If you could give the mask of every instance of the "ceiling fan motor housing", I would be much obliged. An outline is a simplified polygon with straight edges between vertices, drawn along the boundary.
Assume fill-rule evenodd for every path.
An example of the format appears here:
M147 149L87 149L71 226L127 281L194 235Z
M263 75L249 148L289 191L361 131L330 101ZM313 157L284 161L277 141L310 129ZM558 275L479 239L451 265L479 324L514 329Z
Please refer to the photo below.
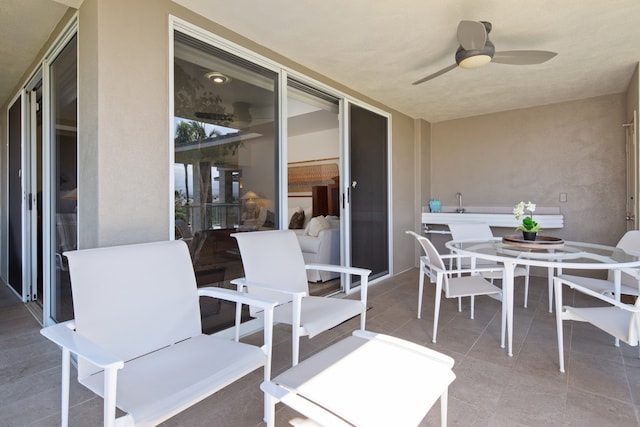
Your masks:
M495 54L495 47L491 41L487 40L483 48L481 49L465 50L461 45L457 50L455 56L456 63L462 68L477 68L485 65L489 63Z

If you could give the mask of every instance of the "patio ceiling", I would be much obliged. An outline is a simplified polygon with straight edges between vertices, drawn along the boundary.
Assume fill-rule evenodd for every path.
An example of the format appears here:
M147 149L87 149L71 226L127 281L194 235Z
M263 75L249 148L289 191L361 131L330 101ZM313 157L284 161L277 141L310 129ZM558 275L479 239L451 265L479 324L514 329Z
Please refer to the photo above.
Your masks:
M410 116L433 122L623 92L627 89L633 70L640 57L640 2L636 0L614 0L607 2L584 0L517 2L502 0L440 2L432 1L398 0L391 3L361 0L308 3L292 0L213 2L206 0L174 0L180 4L258 43L371 98ZM1 56L0 101L6 102L23 74L66 9L63 5L51 0L3 0L0 11ZM490 37L498 51L528 49L558 52L556 57L541 65L517 66L493 63L475 70L455 69L433 80L413 87L412 82L454 63L457 24L463 20L488 20L494 25Z

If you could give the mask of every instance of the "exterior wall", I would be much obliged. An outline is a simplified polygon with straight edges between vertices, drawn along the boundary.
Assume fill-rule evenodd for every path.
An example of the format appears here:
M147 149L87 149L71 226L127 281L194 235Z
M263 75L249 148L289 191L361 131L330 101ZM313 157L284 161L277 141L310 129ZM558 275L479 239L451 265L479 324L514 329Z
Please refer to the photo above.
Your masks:
M511 206L522 200L530 200L541 206L559 206L565 217L565 229L551 231L554 235L565 239L615 245L626 229L625 218L625 138L622 126L625 120L625 96L618 94L437 123L432 126L432 178L431 189L432 197L440 198L444 205L456 205L455 192L461 192L466 206ZM567 203L559 203L559 192L567 192Z
M168 15L172 14L346 93L383 110L390 111L382 105L321 76L168 1L145 0L132 3L126 0L85 0L80 10L80 109L81 114L80 169L80 247L91 247L166 239L169 234L169 121L168 40ZM394 192L393 197L395 250L406 253L404 230L413 228L415 217L413 206L413 121L404 115L392 111ZM409 257L396 255L394 267L397 271L413 266L414 258L412 253Z
M79 169L79 248L168 239L169 234L169 89L168 70L169 64L167 2L158 1L86 0L80 8L79 44L80 48L79 107L80 116L79 143L81 163Z

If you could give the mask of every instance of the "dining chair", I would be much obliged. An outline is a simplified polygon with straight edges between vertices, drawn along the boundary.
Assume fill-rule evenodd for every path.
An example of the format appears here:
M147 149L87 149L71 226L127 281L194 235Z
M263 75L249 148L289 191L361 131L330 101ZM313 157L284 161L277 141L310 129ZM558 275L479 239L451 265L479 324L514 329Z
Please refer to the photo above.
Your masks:
M458 240L493 239L494 236L489 225L485 223L471 222L457 222L448 224L453 240ZM529 276L530 265L523 266L516 266L514 273L514 277L525 277L524 283L525 287L524 294L524 308L527 308L528 304ZM502 272L499 271L483 272L482 276L490 280L493 284L493 280L502 278ZM500 265L496 263L488 260L477 258L475 260L475 266L480 267L486 267ZM461 267L468 267L473 263L467 260Z
M499 266L462 268L447 268L443 259L452 259L456 260L456 265L462 265L462 259L470 257L454 253L441 255L429 239L412 231L406 231L407 234L414 236L421 246L424 253L420 258L420 268L418 310L418 318L420 318L425 275L430 278L431 283L436 282L434 317L434 322L432 342L436 343L441 297L443 291L446 298L455 298L470 297L470 318L474 319L475 296L486 295L502 301L502 331L501 346L504 346L506 317L506 306L501 289L491 283L480 274L495 271L504 272L504 268ZM461 311L461 305L458 310Z
M563 274L562 276L574 283L599 293L611 296L619 300L621 295L640 296L640 269L624 269L617 272L613 270L609 270L607 279L602 279L580 276ZM640 253L640 230L632 230L626 232L618 242L616 247L632 253L635 252ZM620 290L618 295L616 295L615 282L615 275L620 273Z
M633 305L620 302L613 297L594 290L572 280L572 276L561 275L554 278L554 286L556 302L556 317L560 372L565 372L564 361L564 354L563 321L568 320L587 322L616 338L616 343L621 340L632 346L638 346L640 331L640 299L638 297ZM563 306L563 285L578 292L592 297L606 303L606 306L593 307L593 303L586 307Z
M305 336L311 338L340 324L360 314L360 328L365 330L368 277L370 273L369 269L322 264L305 264L301 248L293 230L272 230L236 233L230 235L237 239L244 270L244 277L230 281L236 285L239 291L246 289L249 293L273 300L278 304L274 310L274 322L292 325L292 365L297 365L299 361L300 337ZM310 296L306 269L329 271L358 276L360 280L360 299ZM250 315L255 316L258 310L251 310ZM237 309L235 317L240 318L240 313Z

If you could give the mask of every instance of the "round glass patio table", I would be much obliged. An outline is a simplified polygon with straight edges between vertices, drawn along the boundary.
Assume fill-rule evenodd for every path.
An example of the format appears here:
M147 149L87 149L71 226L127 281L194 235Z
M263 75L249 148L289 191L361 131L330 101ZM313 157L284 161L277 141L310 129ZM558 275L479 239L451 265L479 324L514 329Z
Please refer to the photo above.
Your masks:
M512 357L514 272L516 265L524 265L546 267L549 272L549 300L550 312L553 293L552 280L554 269L560 274L563 269L596 269L613 271L616 298L619 298L620 292L621 273L623 269L640 267L640 253L629 251L614 247L588 243L568 241L556 244L545 243L524 245L503 242L502 238L478 240L453 240L444 244L450 250L470 257L493 261L503 264L505 269L503 288L503 297L507 306L507 333L508 355ZM504 329L501 344L504 347Z

